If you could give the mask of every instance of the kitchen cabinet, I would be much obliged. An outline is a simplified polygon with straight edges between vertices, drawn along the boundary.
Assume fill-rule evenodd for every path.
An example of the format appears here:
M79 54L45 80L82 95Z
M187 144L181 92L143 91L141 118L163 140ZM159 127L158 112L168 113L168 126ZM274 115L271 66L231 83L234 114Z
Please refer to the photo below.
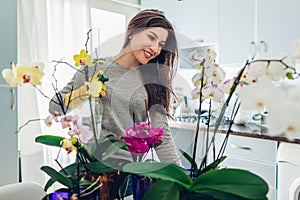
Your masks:
M18 145L17 134L15 133L17 129L17 88L12 88L7 86L1 75L0 78L0 98L1 96L0 105L0 116L1 138L0 144L1 148L0 158L1 162L0 178L0 186L8 184L18 182ZM0 53L1 57L0 62L0 72L4 68L10 67L10 62L17 62L17 0L4 0L0 3L2 8L0 20L1 27L0 38Z
M204 0L190 0L186 1L162 0L141 0L141 9L152 8L156 8L161 10L165 12L167 17L172 23L177 34L177 38L179 42L179 47L188 45L187 40L194 41L202 41L205 43L217 43L217 31L218 25L217 21L218 11L218 0L212 0L208 1Z
M218 34L220 64L243 64L249 57L249 51L253 52L255 49L257 52L264 52L271 56L275 56L277 57L292 52L292 43L295 38L300 36L300 27L296 25L300 18L299 7L300 9L300 2L296 0L289 0L285 1L279 0L246 0L242 1L234 0L219 0L219 17L218 21L219 25Z
M300 16L299 7L300 9L300 0L284 0L286 1L278 0L257 0L257 41L262 41L266 44L267 48L267 53L273 56L279 56L283 54L290 53L292 50L292 44L295 38L300 38L300 28L299 24Z
M277 199L279 182L278 184L279 177L285 177L278 169L278 164L277 160L279 152L278 147L279 143L288 140L283 137L274 137L267 135L263 132L264 130L257 126L252 124L248 124L243 126L237 125L233 125L231 134L229 135L226 148L223 155L227 158L219 165L222 167L243 169L248 170L259 176L265 180L269 186L268 199L273 200ZM194 123L180 122L171 122L170 124L173 137L178 148L186 150L188 154L192 155L192 151L193 139L195 134L196 124ZM198 144L196 158L197 163L201 163L204 157L206 148L206 133L202 132L206 129L203 127L198 139ZM217 156L223 143L228 126L225 125L225 127L221 127L215 136L215 151ZM213 163L213 146L211 146L207 155L207 163ZM209 142L214 134L211 131L209 134ZM295 143L300 144L300 138L294 141Z
M259 52L266 52L268 55L277 57L292 52L292 43L296 37L300 37L300 26L296 25L300 18L300 1L296 0L245 0L241 1L237 0L214 0L210 1L200 0L178 1L166 0L162 1L156 0L141 0L141 8L157 8L163 10L174 26L179 36L184 36L194 41L202 39L204 44L211 43L218 43L219 56L218 63L225 65L239 66L244 64L247 59L254 55L254 51ZM179 38L179 47L183 47Z
M172 127L171 130L172 138L173 136L174 140L177 149L178 155L179 155L183 166L188 169L189 168L191 167L189 163L182 155L180 151L181 150L182 150L191 156L192 156L193 147L194 141L194 131L192 130L178 128Z
M221 166L231 168L236 168L248 170L261 177L266 181L269 187L269 191L268 196L269 199L276 199L277 177L277 150L278 142L276 141L253 138L233 135L229 135L228 142L224 154L227 158L219 165ZM218 152L225 137L225 134L216 134L216 152ZM212 154L213 153L209 153L208 162L209 163L213 161Z
M218 33L219 55L219 63L224 64L230 64L241 63L245 62L248 57L249 53L248 54L251 41L255 41L255 0L245 0L241 1L237 0L219 0L219 26Z

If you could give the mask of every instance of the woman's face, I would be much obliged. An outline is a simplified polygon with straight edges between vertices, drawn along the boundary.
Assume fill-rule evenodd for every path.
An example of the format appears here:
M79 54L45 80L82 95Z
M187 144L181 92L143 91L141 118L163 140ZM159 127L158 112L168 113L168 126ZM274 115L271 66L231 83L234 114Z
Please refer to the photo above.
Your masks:
M135 58L140 64L144 64L148 63L148 61L154 58L159 55L162 49L166 42L168 36L168 32L166 29L159 27L152 27L141 31L132 35L129 45L130 50Z

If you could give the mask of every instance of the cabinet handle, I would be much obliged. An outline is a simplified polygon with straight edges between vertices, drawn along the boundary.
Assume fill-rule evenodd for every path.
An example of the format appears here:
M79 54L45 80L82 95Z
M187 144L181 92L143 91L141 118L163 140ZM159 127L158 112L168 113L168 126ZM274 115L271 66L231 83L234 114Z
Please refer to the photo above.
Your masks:
M268 49L267 44L265 41L261 40L260 43L260 47L259 45L260 52L262 52L266 53Z
M249 59L252 60L255 58L257 51L256 43L253 41L249 44Z
M231 144L231 145L232 148L236 148L246 150L252 150L252 148L243 146L239 146L234 144Z
M11 89L11 95L12 99L11 104L11 110L15 110L16 106L16 97L15 90L13 89Z

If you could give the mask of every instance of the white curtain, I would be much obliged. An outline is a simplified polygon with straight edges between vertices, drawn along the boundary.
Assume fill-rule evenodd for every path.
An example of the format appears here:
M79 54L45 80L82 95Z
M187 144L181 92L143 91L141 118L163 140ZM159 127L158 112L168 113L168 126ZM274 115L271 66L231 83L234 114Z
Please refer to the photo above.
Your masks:
M18 63L30 63L34 61L43 61L45 64L45 75L42 80L41 90L45 96L42 95L30 85L25 85L18 88L18 115L19 127L26 123L28 120L45 118L49 115L48 110L49 99L44 96L51 97L55 94L52 85L54 82L52 75L54 71L54 64L50 61L63 59L63 61L73 64L73 55L79 53L81 49L85 48L86 37L90 26L90 0L19 0L18 5ZM43 186L49 177L39 169L43 165L49 165L59 170L58 164L53 161L56 157L58 149L46 147L43 145L35 143L35 137L44 134L59 134L63 131L57 126L50 129L46 128L43 121L38 121L30 123L19 131L19 148L21 152L22 164L22 175L23 181L33 181L38 183ZM75 71L66 66L60 66L57 70L55 74L60 90L70 79ZM66 157L66 152L60 152L61 157ZM69 162L70 160L66 160L62 159L61 162Z

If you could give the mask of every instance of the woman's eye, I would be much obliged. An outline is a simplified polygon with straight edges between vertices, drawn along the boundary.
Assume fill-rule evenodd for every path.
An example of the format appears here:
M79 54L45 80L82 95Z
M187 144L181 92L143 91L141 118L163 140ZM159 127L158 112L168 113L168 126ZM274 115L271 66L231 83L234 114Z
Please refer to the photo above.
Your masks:
M162 49L165 45L165 43L159 43L159 45Z
M156 40L155 39L155 37L151 35L148 35L149 39L152 41Z

